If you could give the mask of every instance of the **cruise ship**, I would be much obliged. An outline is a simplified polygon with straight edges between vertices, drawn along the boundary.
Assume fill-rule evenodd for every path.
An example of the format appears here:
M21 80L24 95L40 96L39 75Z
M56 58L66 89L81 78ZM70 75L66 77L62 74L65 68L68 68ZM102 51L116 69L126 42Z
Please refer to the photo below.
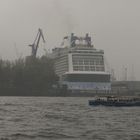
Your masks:
M64 37L63 42L61 45L61 47L55 48L52 51L52 55L54 59L55 63L54 65L56 74L59 76L59 83L60 87L65 87L68 91L73 92L91 93L96 92L94 93L101 92L109 92L111 89L110 75L105 69L104 56L104 52L105 51L96 49L92 43L91 38L87 33L84 37L80 37L76 36L73 33L69 36Z

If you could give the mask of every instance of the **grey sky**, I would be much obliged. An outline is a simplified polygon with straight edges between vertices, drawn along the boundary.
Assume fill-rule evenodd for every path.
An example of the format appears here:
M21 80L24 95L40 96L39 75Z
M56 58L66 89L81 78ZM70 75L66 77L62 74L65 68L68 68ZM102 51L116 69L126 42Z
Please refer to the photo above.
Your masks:
M0 56L4 59L14 59L21 55L22 52L23 57L29 55L31 50L27 45L32 43L37 33L39 27L43 29L44 34L46 41L45 47L50 49L60 44L64 36L73 32L78 35L84 35L88 32L92 36L94 45L98 49L102 49L105 51L105 55L110 68L114 68L118 79L122 77L122 68L123 66L128 68L129 76L130 78L132 75L132 65L134 66L135 76L136 80L140 80L140 64L139 60L140 52L140 0L0 0ZM41 43L38 54L42 55L44 45Z

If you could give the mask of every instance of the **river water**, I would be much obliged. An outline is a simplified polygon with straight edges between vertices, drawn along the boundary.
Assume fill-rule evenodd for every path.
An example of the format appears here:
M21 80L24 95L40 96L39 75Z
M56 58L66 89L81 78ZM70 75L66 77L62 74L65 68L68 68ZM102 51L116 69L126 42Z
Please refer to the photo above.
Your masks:
M105 107L101 106L97 107L92 107L88 105L88 100L92 98L78 97L19 97L0 97L0 140L140 140L140 107Z

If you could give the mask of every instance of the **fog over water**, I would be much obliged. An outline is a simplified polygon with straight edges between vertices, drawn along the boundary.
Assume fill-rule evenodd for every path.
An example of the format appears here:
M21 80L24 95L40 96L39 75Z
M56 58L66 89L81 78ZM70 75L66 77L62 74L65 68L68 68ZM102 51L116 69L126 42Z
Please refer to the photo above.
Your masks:
M43 32L46 39L46 44L44 45L40 41L40 47L38 51L38 55L44 54L43 48L46 47L46 49L50 50L54 47L60 45L63 37L73 32L77 35L84 35L88 32L92 36L94 45L98 49L103 49L105 52L106 60L110 68L114 68L116 73L117 79L122 79L123 67L127 67L128 71L128 78L130 81L132 76L134 80L134 74L136 80L140 80L140 65L139 61L140 53L140 7L139 9L140 1L138 0L0 0L0 15L1 19L0 26L0 57L4 59L15 59L20 56L24 57L30 54L30 49L27 45L33 43L39 27L43 29Z

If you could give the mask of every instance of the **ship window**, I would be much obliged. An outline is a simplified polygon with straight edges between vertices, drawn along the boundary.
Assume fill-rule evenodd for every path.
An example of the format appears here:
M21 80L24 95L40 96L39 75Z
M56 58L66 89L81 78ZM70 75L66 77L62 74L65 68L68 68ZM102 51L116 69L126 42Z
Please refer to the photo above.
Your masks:
M110 75L105 74L107 75L97 74L68 74L66 80L72 82L110 82Z
M104 67L100 66L102 67L97 66L96 69L96 71L104 71Z
M99 61L99 64L102 65L103 65L103 61Z
M96 63L96 65L100 65L100 61L97 60Z
M89 71L89 69L90 71L89 66L85 66L85 71Z
M78 65L78 61L77 60L73 60L73 65Z
M94 61L92 59L90 62L90 65L94 65Z
M75 66L73 67L74 71L78 71L78 66Z
M62 75L61 80L66 81L67 77L66 75Z
M84 60L84 64L87 65L89 65L89 60Z
M83 65L83 60L79 60L79 65Z
M90 70L93 71L95 71L95 67L94 66L90 66Z
M79 69L77 70L82 71L84 70L83 67L84 66L79 66Z

